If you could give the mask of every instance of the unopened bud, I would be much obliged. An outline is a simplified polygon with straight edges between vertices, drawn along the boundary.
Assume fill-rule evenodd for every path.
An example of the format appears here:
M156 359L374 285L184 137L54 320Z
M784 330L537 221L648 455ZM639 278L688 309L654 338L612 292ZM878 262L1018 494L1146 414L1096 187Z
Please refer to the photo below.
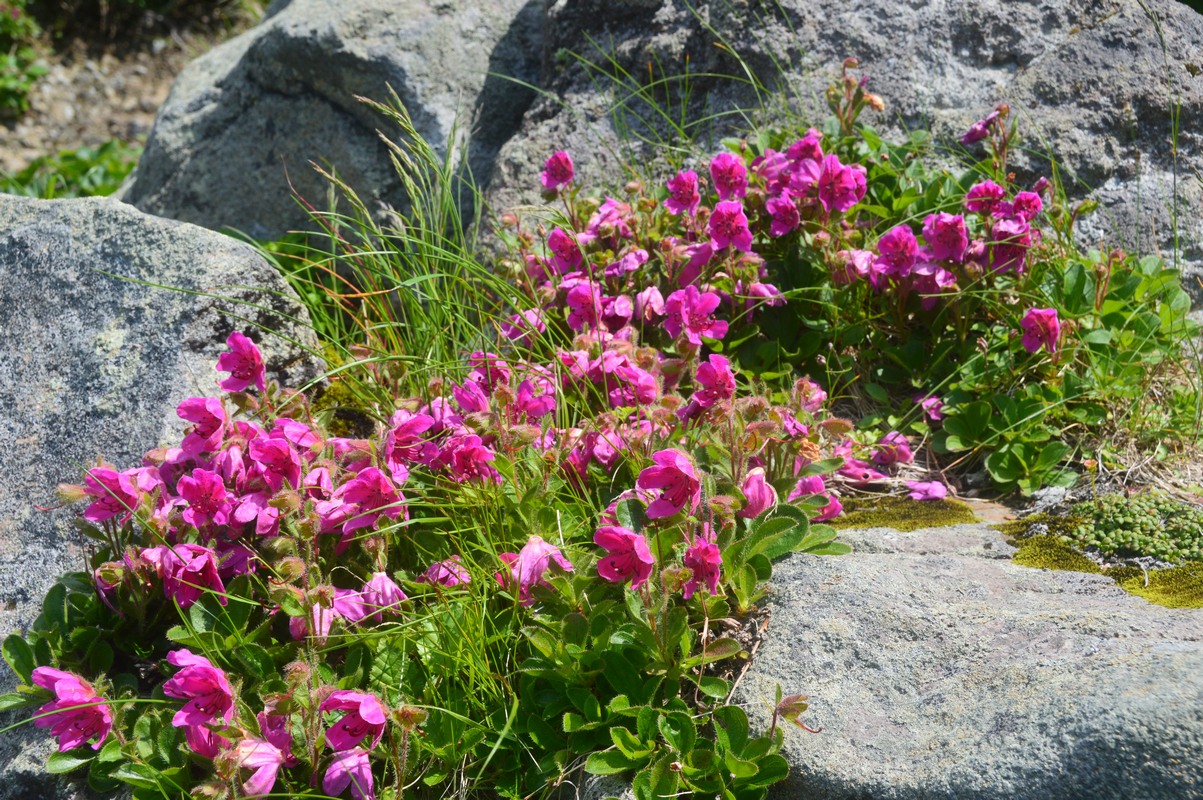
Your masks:
M542 431L538 426L532 425L517 425L510 428L510 433L519 444L529 444L540 438Z
M413 706L406 705L394 710L392 714L394 720L398 725L407 730L417 727L425 723L428 717L428 712L424 709Z
M512 212L505 212L500 216L500 221L503 226L509 228L513 228L517 227L519 221L517 215Z
M191 796L203 800L225 800L230 797L229 788L225 783L217 780L213 780L197 784L191 791Z
M276 566L276 571L280 580L286 583L294 583L302 578L306 575L307 569L305 562L301 559L295 556L290 556L280 560Z
M291 537L287 536L276 536L265 539L260 545L269 557L281 558L289 556L295 556L297 552L296 540Z
M849 56L844 59L843 64L843 69L853 69L859 67L859 60L855 57Z
M885 104L883 99L878 95L871 93L866 93L865 100L869 107L876 111L881 112L885 110Z
M289 687L294 688L307 684L311 673L309 665L300 661L296 661L288 664L283 668L283 674L286 682Z
M289 513L295 512L300 509L302 501L300 496L295 490L283 490L271 498L268 502L269 506L282 512Z
M842 436L852 431L855 427L854 423L846 419L833 417L824 420L819 423L820 428L830 435L835 436Z
M63 504L68 505L83 501L89 497L83 485L71 484L64 483L58 485L56 489L56 493L59 499Z
M627 194L636 194L642 191L643 188L642 183L637 180L631 180L625 184L624 189Z

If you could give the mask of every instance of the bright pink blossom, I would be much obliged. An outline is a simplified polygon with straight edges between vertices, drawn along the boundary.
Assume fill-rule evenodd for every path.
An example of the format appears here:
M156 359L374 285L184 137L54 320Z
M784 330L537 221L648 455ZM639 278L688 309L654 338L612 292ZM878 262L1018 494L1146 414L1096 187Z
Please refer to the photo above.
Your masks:
M564 151L556 151L548 158L540 175L541 183L546 191L555 191L574 180L574 164L568 152Z
M639 271L649 259L648 251L640 247L628 251L615 261L605 267L604 273L606 278L618 278Z
M653 285L644 289L636 296L635 305L635 316L645 322L652 322L665 315L665 302L663 296L657 287Z
M603 297L602 302L602 311L599 319L610 332L617 332L631 322L634 314L634 305L630 297L626 295L619 295L611 297Z
M775 237L783 236L797 228L800 223L800 214L794 199L786 194L770 197L764 206L771 216L770 234Z
M737 201L718 202L711 214L708 225L713 247L718 250L731 246L743 252L749 252L752 244L752 238L747 217L741 203Z
M462 386L452 384L452 394L462 413L467 414L488 411L489 407L489 396L479 384L471 380L466 380Z
M709 408L721 401L731 399L734 395L736 387L735 377L731 369L729 360L724 356L712 353L698 367L694 378L699 388L692 397L704 408Z
M711 160L710 167L710 172L715 188L720 200L729 200L735 197L745 197L747 189L747 171L742 159L731 153L720 153Z
M988 214L992 212L997 204L1005 198L1005 190L989 179L976 184L969 189L965 198L965 209L972 213L979 213Z
M347 503L356 505L356 512L342 525L342 533L347 534L361 528L375 526L381 515L395 520L405 515L404 498L384 473L375 467L370 467L360 471L356 477L342 486L336 494Z
M909 491L908 498L918 501L938 500L943 499L947 496L947 488L945 484L939 481L928 481L924 482L916 481L909 481L905 483Z
M565 274L576 270L582 262L583 255L576 238L572 235L557 227L548 237L547 243L552 255L552 262L558 273Z
M519 599L522 605L531 605L534 601L532 593L534 588L539 585L548 585L545 576L553 563L564 572L574 572L573 566L558 548L536 535L531 537L518 554L503 554L513 557L506 560L510 567L509 576L512 585L518 587Z
M212 761L225 749L229 747L230 743L229 739L220 735L210 728L203 725L184 726L185 742L192 751L203 758Z
M1017 216L997 220L991 228L991 236L994 242L991 251L991 269L997 272L1023 272L1028 249L1032 242L1031 230L1029 224Z
M221 449L228 417L220 400L213 398L190 398L181 402L177 408L177 415L182 419L194 423L182 441L180 447L183 452L190 455L215 452Z
M965 145L971 144L986 138L989 134L989 130L994 127L1000 113L997 110L992 112L984 118L973 123L961 137L961 143Z
M165 597L173 598L184 610L196 602L205 591L215 592L219 604L226 605L225 588L219 575L216 553L210 548L187 543L143 549L140 556L153 565L163 584Z
M636 482L636 488L647 491L659 489L660 493L647 507L647 515L650 520L671 516L688 507L688 513L693 513L699 505L701 493L700 480L690 459L683 453L673 448L655 452L652 457L655 465L641 470Z
M235 331L230 334L226 342L229 350L220 355L216 363L216 370L231 373L229 377L220 382L219 387L225 392L242 392L253 384L261 393L266 390L264 361L260 352L254 343L240 332Z
M332 761L323 778L322 787L324 793L332 797L338 797L350 787L353 800L375 800L373 776L368 752L360 747L334 753Z
M602 295L600 287L595 283L586 280L576 284L566 294L566 304L569 310L567 321L568 327L575 331L580 331L597 327L602 313Z
M819 411L828 398L828 394L815 382L807 377L804 377L795 382L792 392L792 398L795 404L802 410L813 414Z
M266 741L249 737L238 740L233 757L235 767L253 770L252 774L242 785L243 793L249 797L255 797L269 794L274 789L280 768L286 763L286 756L274 745Z
M40 707L34 723L38 728L51 728L51 733L59 739L59 752L65 752L80 746L96 736L92 749L99 750L110 732L112 725L112 716L105 699L96 694L92 686L74 674L48 667L37 667L32 672L31 679L35 685L53 692L56 699Z
M835 154L824 156L822 163L822 170L817 181L819 201L828 212L843 213L849 210L863 198L867 188L865 169L858 165L843 165Z
M227 490L221 476L214 472L197 468L190 475L182 476L179 480L177 486L180 496L189 504L182 514L183 519L194 527L199 528L211 521L214 525L223 526L228 523L232 509Z
M1022 345L1029 353L1035 353L1042 347L1046 348L1050 354L1056 354L1060 337L1061 327L1056 308L1032 308L1027 311L1020 324L1023 330Z
M462 584L471 583L471 577L467 570L461 566L459 555L453 555L450 559L432 564L423 574L416 579L418 583L426 583L448 587L452 587Z
M594 537L594 543L609 553L598 561L598 572L603 579L616 583L632 582L632 588L637 589L647 581L653 569L655 562L644 536L618 525L605 525L598 528Z
M944 418L942 413L943 403L942 399L933 395L916 397L916 401L920 406L928 420L936 423Z
M684 554L683 563L692 573L683 590L683 597L688 601L699 588L704 585L711 595L717 594L722 561L720 549L708 536L697 536Z
M505 322L501 323L501 333L515 343L526 342L532 335L544 333L546 326L542 309L533 308L511 315Z
M911 463L915 459L908 440L905 435L896 431L885 434L880 441L877 448L873 454L872 459L878 465L887 467L900 463Z
M292 488L299 488L301 484L301 461L294 447L288 441L280 439L260 438L249 442L248 454L257 467L268 486L273 492L280 491L286 484Z
M923 227L923 236L934 259L941 260L947 259L959 262L963 260L968 241L966 226L963 216L940 212L926 216Z
M1039 194L1035 192L1025 192L1017 193L1012 204L1012 213L1017 217L1029 223L1043 210L1043 203Z
M216 667L205 657L196 655L186 649L168 651L167 662L181 669L163 684L163 691L168 696L188 700L174 716L171 724L177 727L204 725L218 719L227 724L231 721L233 713L233 699L230 685L224 672Z
M686 214L691 217L696 214L700 202L699 183L698 175L692 170L680 171L673 179L668 181L667 186L670 195L664 202L664 206L673 214Z
M766 511L776 506L778 499L775 488L767 481L764 469L758 467L749 471L742 486L742 491L746 499L744 507L738 512L739 516L750 519L754 519Z
M910 274L918 258L918 243L909 225L901 224L886 232L878 241L879 260L885 273L900 278L905 278Z
M700 345L702 336L714 339L721 339L727 334L728 322L721 320L716 320L713 315L722 301L716 293L710 292L700 293L696 287L691 285L682 290L674 291L665 302L665 329L674 339L684 333L691 344Z
M802 139L796 140L786 151L787 158L794 163L806 160L822 162L824 155L821 143L821 134L817 129L811 128Z
M378 571L365 583L361 596L363 605L373 620L382 623L384 611L395 615L400 612L400 604L409 598L387 573Z
M94 499L83 514L84 518L93 522L102 522L119 515L122 522L129 518L140 502L140 495L130 475L101 467L93 467L85 473L85 493Z
M374 694L348 690L340 690L332 693L326 700L321 703L320 710L326 712L342 710L348 712L326 731L326 742L333 750L341 751L356 747L367 737L371 737L370 749L378 744L383 733L386 721L385 708Z

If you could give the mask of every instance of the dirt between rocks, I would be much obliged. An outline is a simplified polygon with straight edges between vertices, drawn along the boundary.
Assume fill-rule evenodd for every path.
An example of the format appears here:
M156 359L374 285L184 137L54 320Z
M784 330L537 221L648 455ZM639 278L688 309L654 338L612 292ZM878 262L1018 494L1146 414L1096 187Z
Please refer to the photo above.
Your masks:
M142 143L152 126L156 112L165 99L177 75L189 61L239 31L231 30L213 34L177 34L131 45L119 43L100 51L79 41L43 55L42 60L50 71L39 79L29 94L31 109L21 119L0 122L0 170L16 172L37 157L82 146L95 146L114 138L129 143Z

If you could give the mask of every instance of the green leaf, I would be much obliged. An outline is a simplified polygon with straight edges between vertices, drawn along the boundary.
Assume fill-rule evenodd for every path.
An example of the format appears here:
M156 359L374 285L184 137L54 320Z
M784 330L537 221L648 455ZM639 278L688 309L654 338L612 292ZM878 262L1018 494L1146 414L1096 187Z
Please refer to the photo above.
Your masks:
M94 755L91 751L78 748L67 752L55 752L47 759L46 770L52 774L63 774L71 772L88 763L93 759Z
M36 665L33 652L27 641L20 634L14 633L6 637L0 649L5 660L26 685L31 682L31 674Z
M722 748L728 751L738 753L742 752L747 740L749 724L746 714L739 706L722 706L712 711L712 718L715 725L716 740Z
M757 760L758 772L750 782L750 786L766 787L779 782L787 778L789 773L789 766L787 760L780 755L775 753L762 756Z
M618 750L609 750L590 754L585 765L586 772L596 775L618 775L629 771L637 766L637 762L630 760Z
M634 763L638 763L648 757L653 751L655 743L643 741L628 729L621 726L615 726L610 729L611 738L614 744L625 757Z
M659 731L665 742L676 751L681 754L687 754L692 750L696 740L696 730L693 720L688 714L681 712L672 712L661 717L659 721Z
M251 643L243 643L234 648L233 653L238 662L244 667L250 676L259 681L276 675L276 669L272 658L266 649L259 645Z
M749 779L755 777L759 771L758 765L754 762L741 759L729 751L724 758L724 764L731 775L738 779Z
M684 660L681 665L686 669L716 662L728 658L734 657L744 652L741 646L736 640L729 638L720 638L708 644L702 653Z
M695 680L702 694L715 699L725 699L730 692L731 688L730 682L722 678L711 676L699 676Z
M647 523L646 511L642 503L635 498L620 500L616 505L616 517L620 525L638 534L642 533Z
M565 733L572 733L586 728L586 721L581 715L574 712L565 712L562 719L562 728Z
M32 705L39 701L30 696L16 693L7 693L0 696L0 712L1 712Z

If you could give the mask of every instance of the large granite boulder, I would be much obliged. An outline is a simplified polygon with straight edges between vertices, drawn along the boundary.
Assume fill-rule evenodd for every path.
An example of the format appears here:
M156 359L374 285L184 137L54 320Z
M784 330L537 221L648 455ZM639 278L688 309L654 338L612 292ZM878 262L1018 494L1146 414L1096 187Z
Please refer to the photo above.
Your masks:
M190 64L179 77L155 122L142 159L121 197L144 211L217 229L228 226L264 239L311 225L292 190L319 209L327 209L327 184L311 169L310 162L331 168L356 190L370 210L403 204L402 187L377 130L396 138L397 126L356 99L357 94L384 103L393 89L406 106L418 132L442 153L452 144L467 149L472 171L487 176L496 150L517 127L534 91L510 79L537 81L541 51L542 0L514 0L480 3L442 0L276 0L259 26L217 47Z
M1032 569L1010 563L1011 548L989 527L972 525L904 533L881 529L841 534L856 550L842 557L795 556L775 566L770 626L738 693L756 729L766 729L776 687L812 696L805 721L824 730L816 736L787 727L785 750L792 776L772 794L778 800L977 798L981 800L1165 798L1203 797L1203 610L1168 610L1128 594L1104 576Z
M55 485L80 482L83 469L99 456L121 468L138 465L145 450L176 441L185 424L174 413L181 399L218 393L214 363L230 330L241 329L261 344L271 375L294 386L317 374L319 363L306 352L315 344L304 311L276 271L250 247L197 226L152 217L118 201L106 199L43 201L0 195L0 415L0 637L28 628L39 612L44 594L62 573L83 568L84 544L71 525L72 510L39 510L56 504ZM74 796L75 789L44 774L43 765L53 746L48 733L30 726L0 736L0 800ZM13 691L15 678L6 666L0 667L0 692ZM0 727L19 720L19 716L0 714Z
M654 143L672 135L666 120L692 122L691 131L707 149L717 150L719 138L748 124L737 109L784 104L816 123L829 114L822 96L846 56L856 56L870 86L886 103L885 113L866 112L865 120L894 135L919 126L930 127L938 142L952 144L973 121L1006 100L1021 119L1027 149L1012 160L1024 180L1049 172L1050 153L1069 192L1078 199L1092 193L1103 209L1079 227L1083 245L1096 246L1103 240L1143 253L1160 252L1172 263L1176 243L1181 264L1199 274L1203 264L1203 16L1175 0L990 0L975 3L818 0L618 0L561 0L549 5L544 40L543 95L497 157L487 198L498 209L537 201L542 161L555 149L572 151L583 183L612 186L625 180L624 162L644 166L660 148L631 145L630 133ZM753 75L774 91L759 99L744 76ZM639 86L669 112L662 117L632 89ZM687 82L654 83L663 77L683 74L687 66L693 77ZM626 73L619 83L604 73Z

